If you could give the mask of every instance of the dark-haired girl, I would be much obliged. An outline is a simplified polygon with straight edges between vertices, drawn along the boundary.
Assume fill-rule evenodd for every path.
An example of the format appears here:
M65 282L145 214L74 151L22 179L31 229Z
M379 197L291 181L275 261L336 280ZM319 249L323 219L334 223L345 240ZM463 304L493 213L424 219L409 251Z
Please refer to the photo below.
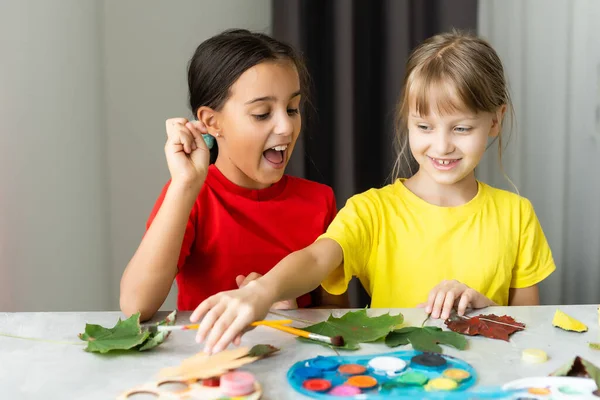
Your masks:
M283 174L301 130L301 109L307 98L308 77L305 66L291 47L263 34L240 30L230 30L208 39L197 48L188 66L189 103L195 119L173 118L166 120L167 138L165 152L171 178L164 187L150 215L144 237L121 277L120 308L127 316L140 311L142 320L150 319L164 302L175 278L178 286L178 310L193 310L210 295L244 286L267 272L287 255L312 243L324 232L336 214L335 198L331 187ZM304 307L315 305L345 305L345 297L334 297L319 291L298 298L277 303L276 308Z

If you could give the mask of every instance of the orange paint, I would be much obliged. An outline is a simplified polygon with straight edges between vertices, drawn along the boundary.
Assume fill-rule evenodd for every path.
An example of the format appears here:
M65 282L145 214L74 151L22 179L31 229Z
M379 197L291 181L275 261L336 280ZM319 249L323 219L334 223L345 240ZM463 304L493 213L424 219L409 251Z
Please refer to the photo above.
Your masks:
M364 375L358 375L349 378L346 383L348 385L360 388L371 388L375 386L377 386L378 383L376 379L370 376Z
M529 388L528 391L530 394L543 395L547 395L551 394L551 390L548 388Z
M367 370L364 366L356 364L343 364L338 368L338 372L345 375L357 375L362 374Z

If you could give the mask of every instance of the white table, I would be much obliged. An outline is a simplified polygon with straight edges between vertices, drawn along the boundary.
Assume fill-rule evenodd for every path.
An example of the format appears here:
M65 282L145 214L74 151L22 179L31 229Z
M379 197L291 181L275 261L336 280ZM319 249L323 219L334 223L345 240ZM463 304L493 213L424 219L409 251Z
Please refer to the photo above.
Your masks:
M162 345L149 352L113 355L88 353L80 345L48 343L0 337L0 399L114 399L125 390L152 380L162 367L179 365L181 361L202 349L194 340L194 332L174 332ZM456 356L470 363L479 373L478 385L499 385L518 378L547 375L578 354L600 367L600 351L589 349L588 342L600 342L600 330L596 305L575 306L503 307L488 308L482 312L511 316L527 325L526 331L514 333L509 342L478 337L468 337L468 350L460 351L444 346L444 353ZM282 349L275 355L244 367L254 373L263 385L265 399L307 399L291 389L286 380L286 372L295 362L320 355L335 355L333 351L322 346L300 343L291 335L260 326L244 336L243 345L248 346L261 343L271 344ZM90 312L54 313L0 313L0 333L73 342L78 342L77 334L83 331L87 322L112 327L122 315L118 312ZM587 324L590 329L585 333L567 332L552 326L551 321L557 307ZM370 315L401 312L405 318L405 325L420 326L425 317L422 309L371 309ZM289 316L318 322L327 318L331 312L338 317L348 310L297 310L288 312ZM540 348L548 353L550 360L544 364L528 365L521 361L521 351L527 348ZM391 349L383 344L362 344L362 349L352 354L380 353L412 348L408 346ZM179 313L178 323L187 323L189 314ZM429 320L428 325L444 326L441 320Z

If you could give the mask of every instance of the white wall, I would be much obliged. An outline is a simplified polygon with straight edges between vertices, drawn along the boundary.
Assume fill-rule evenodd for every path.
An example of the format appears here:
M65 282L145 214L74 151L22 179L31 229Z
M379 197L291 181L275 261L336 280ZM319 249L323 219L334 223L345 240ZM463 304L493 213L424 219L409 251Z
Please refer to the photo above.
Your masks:
M107 176L102 92L101 23L99 3L79 0L43 1L0 1L0 294L0 311L66 310L104 310L112 304L110 285L112 274L108 242Z
M199 42L227 28L248 28L269 33L271 24L271 0L181 0L168 2L155 0L103 1L61 0L45 1L9 0L0 2L0 213L0 311L91 310L118 309L119 280L123 269L139 243L147 216L168 174L163 152L165 118L187 115L186 64ZM165 308L174 308L173 295Z
M600 196L600 47L600 2L593 0L480 0L479 5L479 32L494 45L505 65L515 109L516 123L514 133L503 160L507 173L525 197L531 199L553 251L558 270L542 287L542 298L545 303L600 303L600 208L597 203ZM478 172L480 178L489 183L506 188L510 186L497 167L496 147L489 150Z

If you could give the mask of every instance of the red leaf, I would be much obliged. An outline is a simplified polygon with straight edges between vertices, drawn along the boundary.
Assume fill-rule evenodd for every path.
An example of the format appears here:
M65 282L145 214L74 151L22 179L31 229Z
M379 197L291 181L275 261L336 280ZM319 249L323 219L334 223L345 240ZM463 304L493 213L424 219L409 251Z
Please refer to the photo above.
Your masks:
M526 325L516 321L511 317L505 315L500 317L493 314L483 315L469 318L461 317L455 315L450 317L445 322L449 329L456 332L471 336L480 335L490 338L508 341L511 334L517 331L524 330Z

